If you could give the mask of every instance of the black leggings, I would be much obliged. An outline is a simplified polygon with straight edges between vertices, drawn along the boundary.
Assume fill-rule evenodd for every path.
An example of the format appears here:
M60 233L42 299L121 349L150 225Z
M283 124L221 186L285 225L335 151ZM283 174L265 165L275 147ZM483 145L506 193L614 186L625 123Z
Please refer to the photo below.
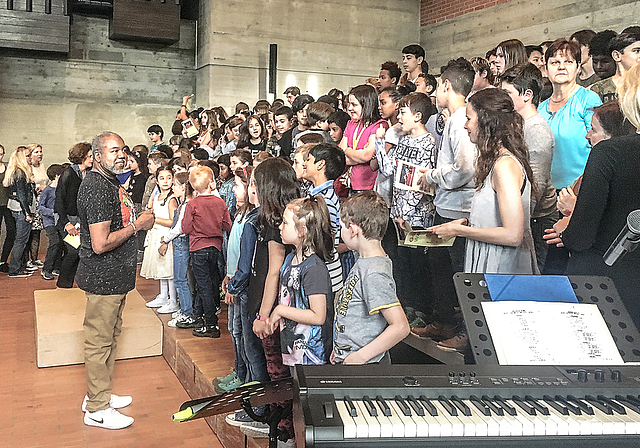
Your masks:
M16 224L11 212L6 205L4 206L0 206L0 227L3 220L5 224L6 235L4 241L0 261L1 262L6 262L8 259L13 246L16 234Z

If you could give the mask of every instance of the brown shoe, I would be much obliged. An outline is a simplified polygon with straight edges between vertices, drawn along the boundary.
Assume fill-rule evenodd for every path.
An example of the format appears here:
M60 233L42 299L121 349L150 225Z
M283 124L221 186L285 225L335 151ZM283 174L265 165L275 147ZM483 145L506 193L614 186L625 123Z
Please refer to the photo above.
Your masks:
M465 332L460 332L451 338L440 342L437 345L438 348L445 351L464 351L468 344L468 335L465 330Z
M452 338L456 334L454 325L439 323L441 322L434 322L422 328L412 328L411 331L415 334L421 337L434 339L439 340L448 339Z

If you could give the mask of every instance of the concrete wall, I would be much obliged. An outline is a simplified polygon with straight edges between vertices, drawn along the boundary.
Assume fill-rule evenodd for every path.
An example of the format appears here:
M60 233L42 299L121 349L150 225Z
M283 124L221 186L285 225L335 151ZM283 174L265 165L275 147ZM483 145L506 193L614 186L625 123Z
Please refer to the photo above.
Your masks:
M380 64L387 60L401 61L400 49L409 43L419 41L419 0L369 0L365 2L352 0L329 0L320 2L316 0L230 0L225 2L201 1L198 25L197 94L195 101L197 105L222 105L229 111L238 101L243 100L252 106L256 100L267 97L267 78L269 43L278 44L277 96L283 97L282 93L288 85L296 85L316 97L335 87L344 91L363 82L368 76L378 76Z
M129 146L149 142L145 129L151 124L160 123L168 134L183 95L193 91L195 87L195 22L182 21L180 42L170 46L112 41L108 39L109 20L73 15L71 27L71 49L68 56L64 56L22 51L5 52L0 55L0 128L0 142L9 154L17 145L35 142L43 145L46 164L66 161L67 151L77 141L90 140L100 131L108 129L121 134Z
M582 29L592 29L596 31L612 29L618 32L630 25L637 25L640 14L640 2L627 0L591 0L587 1L575 0L512 0L508 2L470 13L452 19L421 27L421 43L426 51L426 57L434 74L439 73L439 67L445 64L449 58L461 56L467 57L484 56L485 52L502 41L511 38L518 38L526 45L568 36L573 32ZM445 3L456 3L458 0L445 0Z

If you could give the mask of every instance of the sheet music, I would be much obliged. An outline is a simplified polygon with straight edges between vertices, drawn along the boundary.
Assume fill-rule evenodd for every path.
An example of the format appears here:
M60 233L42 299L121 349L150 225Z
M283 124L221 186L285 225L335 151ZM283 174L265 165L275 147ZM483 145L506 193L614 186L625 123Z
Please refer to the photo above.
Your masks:
M582 304L551 302L513 301L481 302L488 328L492 338L498 360L500 365L602 365L606 364L619 365L624 363L603 318L596 304Z

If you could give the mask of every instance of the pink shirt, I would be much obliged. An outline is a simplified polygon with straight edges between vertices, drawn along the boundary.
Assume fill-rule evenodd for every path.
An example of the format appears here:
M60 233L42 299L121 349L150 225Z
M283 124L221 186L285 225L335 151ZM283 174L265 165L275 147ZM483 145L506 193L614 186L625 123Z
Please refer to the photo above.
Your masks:
M385 130L389 127L386 120L382 119L371 124L364 129L360 122L355 120L350 120L346 126L344 134L347 138L347 144L348 148L352 148L358 150L364 149L371 135L375 135L378 128L382 125ZM368 162L352 166L351 175L351 186L353 190L369 190L373 189L377 174L377 171L372 171Z

